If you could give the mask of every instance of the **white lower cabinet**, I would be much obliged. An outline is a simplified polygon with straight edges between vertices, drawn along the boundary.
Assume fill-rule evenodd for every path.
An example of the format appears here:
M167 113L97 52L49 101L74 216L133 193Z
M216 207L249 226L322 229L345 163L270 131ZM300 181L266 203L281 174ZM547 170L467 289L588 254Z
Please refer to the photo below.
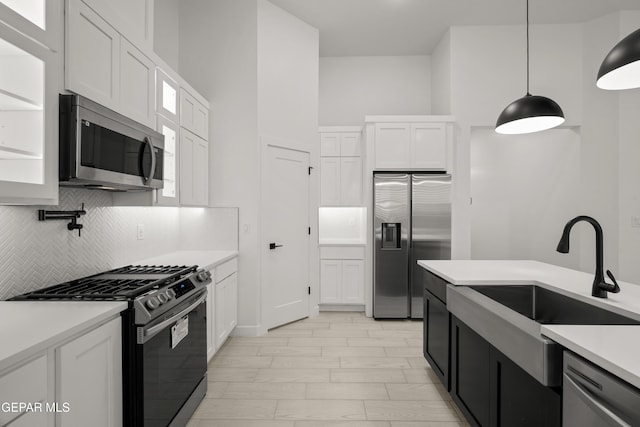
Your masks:
M210 361L215 353L216 348L215 331L215 295L213 281L207 285L207 299L206 303L207 305L206 309L207 323L207 361Z
M57 349L56 384L57 394L56 403L60 406L56 426L120 426L122 422L122 350L121 319L117 318L62 346Z
M115 427L121 426L123 421L122 402L122 341L121 318L118 317L62 344L58 344L46 349L29 360L0 374L0 404L28 404L32 406L21 410L3 407L0 411L0 425L39 427L39 426L56 427L94 426Z
M50 399L49 394L48 368L47 367L47 355L45 354L15 369L0 377L0 403L23 402L27 402L44 406ZM3 408L0 412L0 425L4 426L10 423L13 426L21 425L28 426L45 426L50 425L45 412L31 412L21 413L13 410L10 406L9 408Z
M237 259L237 257L215 267L212 273L213 280L207 287L208 294L207 303L207 357L209 361L226 340L237 324L238 302Z
M237 273L234 273L215 284L216 314L215 312L216 322L216 348L218 349L226 340L231 332L235 327L237 323Z
M320 275L320 304L335 305L360 305L364 304L364 251L362 247L321 247Z

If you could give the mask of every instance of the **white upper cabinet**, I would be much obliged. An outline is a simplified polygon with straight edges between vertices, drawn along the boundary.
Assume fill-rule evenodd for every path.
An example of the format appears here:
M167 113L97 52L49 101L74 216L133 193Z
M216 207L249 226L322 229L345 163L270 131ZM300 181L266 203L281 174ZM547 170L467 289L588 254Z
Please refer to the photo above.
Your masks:
M121 34L136 45L146 51L147 49L152 50L153 46L154 0L82 0L108 22Z
M157 131L163 134L165 138L163 165L164 169L163 173L164 188L157 190L157 204L164 206L177 206L179 201L178 187L177 183L178 173L178 149L179 127L173 122L158 114L157 119Z
M67 0L65 44L66 64L65 71L67 88L107 107L117 111L120 105L119 95L120 59L120 36L118 32L81 0Z
M125 115L154 129L155 123L155 112L154 108L155 90L155 64L138 49L125 39L121 37L120 77L120 91L121 109Z
M356 206L362 204L363 178L361 135L360 129L355 127L322 127L320 131L320 206Z
M390 169L411 167L411 126L408 124L388 123L390 124L376 124L375 129L375 168L388 168Z
M412 157L412 166L416 168L439 169L446 170L447 162L447 147L446 128L444 123L422 123L411 125Z
M320 155L324 157L340 157L340 133L336 132L330 132L328 133L320 133Z
M66 88L116 111L152 128L155 126L155 65L151 59L124 37L107 21L81 0L67 0L66 63Z
M179 122L179 102L178 98L179 86L177 82L169 76L166 72L159 68L156 68L156 112L177 123Z
M208 108L203 105L196 97L183 88L180 88L180 125L202 138L208 141Z
M452 147L452 131L451 120L450 116L444 116L439 121L437 116L430 116L431 120L426 120L426 116L422 116L426 121L405 122L399 121L374 123L374 140L373 144L375 160L375 169L388 170L434 170L445 171L450 169Z
M60 0L0 0L0 15L3 21L21 33L41 43L55 51L60 50L59 41L59 14Z
M180 181L180 204L187 206L208 206L208 142L184 128L180 130Z
M0 68L0 204L57 204L58 196L57 165L58 159L57 56L53 51L10 27L0 20L0 60L2 64Z

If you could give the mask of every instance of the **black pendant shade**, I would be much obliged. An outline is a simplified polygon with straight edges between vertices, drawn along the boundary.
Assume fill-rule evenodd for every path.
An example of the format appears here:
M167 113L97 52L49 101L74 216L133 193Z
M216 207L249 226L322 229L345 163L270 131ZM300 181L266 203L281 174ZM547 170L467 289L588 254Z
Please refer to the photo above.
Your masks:
M524 97L518 99L507 106L500 115L496 123L496 132L504 134L524 134L549 129L559 125L564 122L564 114L561 108L556 102L549 98L542 96L538 96L527 93Z
M537 96L529 94L529 1L526 0L526 57L527 73L526 77L527 91L525 96L516 100L507 106L498 117L495 129L497 133L506 134L525 134L549 129L557 126L561 124L565 121L564 114L560 106L554 101L549 98L542 96Z
M640 28L630 34L613 47L603 61L598 72L596 85L601 89L614 90L628 89L640 87Z

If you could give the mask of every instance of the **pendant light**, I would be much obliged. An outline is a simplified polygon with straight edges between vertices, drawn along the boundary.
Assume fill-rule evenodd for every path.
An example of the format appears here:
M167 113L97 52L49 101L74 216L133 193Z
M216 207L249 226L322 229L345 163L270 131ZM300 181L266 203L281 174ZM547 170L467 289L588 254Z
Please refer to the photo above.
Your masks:
M596 85L601 89L612 90L632 89L640 87L640 28L630 34L613 47L603 61L598 72Z
M496 123L496 132L503 134L522 134L540 131L552 128L561 124L565 121L563 112L560 106L554 101L549 98L542 96L531 95L529 90L529 2L528 0L526 2L526 46L527 72L526 76L527 86L527 91L525 96L514 101L505 108L500 115Z

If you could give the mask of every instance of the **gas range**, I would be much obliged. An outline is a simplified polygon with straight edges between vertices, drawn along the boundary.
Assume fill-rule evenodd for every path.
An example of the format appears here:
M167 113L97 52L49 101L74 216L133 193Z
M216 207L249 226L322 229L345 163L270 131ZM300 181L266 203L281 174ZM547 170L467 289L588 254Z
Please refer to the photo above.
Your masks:
M206 348L207 342L206 287L211 281L211 274L205 270L198 270L196 266L138 266L131 265L79 279L73 280L18 296L12 300L57 301L128 301L128 309L121 313L123 342L123 426L184 426L206 393L207 383L207 371ZM165 392L172 389L170 400Z
M196 266L151 266L129 265L105 272L55 285L18 296L13 300L34 300L119 301L132 301L135 312L135 324L144 325L167 311L204 287L209 282L210 272L203 270L198 271Z

